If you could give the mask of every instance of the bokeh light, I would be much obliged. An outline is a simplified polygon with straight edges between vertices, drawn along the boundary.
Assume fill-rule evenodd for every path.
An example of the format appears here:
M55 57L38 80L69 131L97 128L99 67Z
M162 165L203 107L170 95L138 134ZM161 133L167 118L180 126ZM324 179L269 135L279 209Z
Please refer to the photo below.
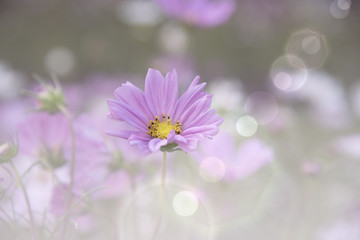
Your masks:
M0 60L0 99L4 99L13 97L17 96L19 89L24 83L24 76L20 73L12 69L9 65L4 62Z
M174 210L178 215L186 217L193 215L197 211L199 203L197 198L195 194L189 191L182 191L178 193L177 193L173 199L173 206Z
M45 67L49 72L54 73L60 76L65 76L71 73L71 72L75 66L76 62L74 54L68 48L62 47L56 47L50 50L49 50L45 57Z
M286 53L289 55L294 56L299 59L303 62L306 68L317 68L322 66L328 54L328 48L326 40L324 36L319 33L309 29L304 29L306 30L301 30L294 33L291 36L286 47ZM299 68L303 68L302 64L297 60L292 62L292 64Z
M258 128L258 124L255 118L251 116L246 115L239 118L236 123L236 129L239 135L243 136L244 137L249 137L253 136L256 132Z
M231 112L238 110L238 106L241 104L244 99L244 95L240 81L237 79L223 79L219 78L214 80L214 82L210 83L209 91L213 96L213 107L218 110L225 110Z
M224 176L226 171L226 167L223 161L220 159L216 157L208 157L204 159L203 159L201 163L200 162L199 171L200 175L205 181L213 183L220 181Z
M338 19L342 19L348 16L348 15L350 11L351 4L351 0L335 0L331 3L330 8L330 12L333 17Z
M174 23L167 23L161 27L161 29L159 33L159 46L166 52L171 54L180 55L184 53L188 50L190 42L190 41L189 37L185 29L181 25Z
M274 85L277 89L284 91L293 91L298 89L302 87L305 83L307 79L307 70L305 64L298 58L294 56L283 56L275 60L272 66L270 74Z
M158 24L162 19L161 12L159 8L154 2L150 1L138 0L133 1L126 1L119 3L116 9L118 19L125 22L130 25L147 26L152 26Z

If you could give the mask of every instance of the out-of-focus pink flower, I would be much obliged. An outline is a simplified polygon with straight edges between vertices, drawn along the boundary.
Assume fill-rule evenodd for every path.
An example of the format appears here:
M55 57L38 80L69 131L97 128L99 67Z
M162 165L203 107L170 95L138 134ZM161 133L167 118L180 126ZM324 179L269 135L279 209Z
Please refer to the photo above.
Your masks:
M350 110L346 100L346 94L343 85L338 79L326 72L320 71L313 71L308 73L306 83L298 91L292 91L290 97L306 102L309 106L309 110L308 108L310 118L321 128L336 129L344 128L349 126L353 120L349 110ZM318 92L320 88L322 91Z
M129 128L122 130L112 131L107 134L117 137L127 139L131 145L136 145L144 153L158 152L163 147L168 147L173 148L178 146L183 150L187 152L195 149L199 141L216 135L218 131L218 126L224 121L221 117L215 113L215 110L210 108L211 100L212 96L202 91L206 83L198 84L199 76L195 78L185 93L178 99L178 81L176 71L170 72L164 78L160 72L153 69L149 69L145 82L145 92L128 82L115 90L116 100L108 100L109 109L110 109L109 117L115 120L128 123Z
M302 171L307 174L312 175L316 175L320 173L322 169L321 165L318 163L311 161L307 161L302 164Z
M61 215L65 214L67 209L67 200L69 192L69 185L65 184L57 184L52 190L51 192L50 209L49 209L52 214L60 216ZM82 202L78 202L81 196L80 196L75 193L73 193L73 203L77 204ZM79 205L74 205L74 206L71 212L73 214L79 213L80 209Z
M51 173L38 166L37 167L33 167L23 179L29 199L34 216L36 221L41 222L41 216L49 207L50 200L51 196L51 191L54 185L55 181ZM19 188L17 188L14 194L13 199L16 212L21 214L23 213L27 214L27 208L25 200L23 194ZM28 163L23 162L24 163L20 163L24 165Z
M243 179L254 173L267 164L274 160L273 150L260 140L258 139L250 139L245 141L236 149L233 138L222 132L211 141L205 141L200 144L200 151L193 153L193 157L200 162L200 173L205 180L212 182L220 181L222 179L226 181L239 180Z
M231 16L236 9L236 1L232 0L156 0L162 8L166 14L195 26L207 28L215 27L227 21Z
M0 125L0 132L9 134L14 135L17 130L17 128L16 127L18 123L22 121L25 116L25 114L26 110L30 107L27 102L23 101L23 99L18 99L20 100L9 101L5 101L1 102L0 107L1 124Z
M29 116L18 125L19 143L19 153L35 160L41 160L43 166L47 167L56 168L64 164L67 160L68 150L70 138L69 127L65 117L61 114L52 115L45 113L37 113Z
M114 171L109 171L108 174L104 180L103 186L106 188L98 192L97 196L101 198L107 199L111 199L117 198L124 195L125 194L130 192L131 184L131 177L127 171L121 169Z
M25 185L32 209L35 214L35 220L41 221L41 213L49 207L51 192L55 182L54 176L61 180L68 178L66 172L66 163L69 158L69 126L64 116L60 114L51 115L44 112L27 115L18 125L19 152L14 162L21 175L24 175L23 180ZM19 188L15 188L13 195L14 210L18 213L28 212L23 194ZM50 169L54 170L54 175L49 170Z
M103 137L100 132L96 127L96 124L87 115L82 115L77 118L74 124L76 140L76 155L73 191L80 195L95 188L103 186L104 181L104 177L107 171L106 166L110 158L110 153L108 150Z
M330 225L325 227L325 226L320 229L317 234L315 239L318 240L350 240L356 240L360 239L360 232L359 223L360 223L359 219L351 218L353 219L342 219Z
M353 135L343 136L335 140L331 143L332 148L338 153L353 158L360 158L360 134L351 134Z
M139 159L140 155L136 147L129 145L127 141L117 144L112 141L107 141L102 134L101 127L93 119L86 115L82 115L76 119L74 126L75 127L77 148L76 149L76 159L74 181L74 185L73 190L76 195L81 196L87 192L95 190L94 194L94 198L116 198L121 196L128 192L131 186L131 177L134 177L138 174L137 169L133 169L133 164L140 162L133 159Z

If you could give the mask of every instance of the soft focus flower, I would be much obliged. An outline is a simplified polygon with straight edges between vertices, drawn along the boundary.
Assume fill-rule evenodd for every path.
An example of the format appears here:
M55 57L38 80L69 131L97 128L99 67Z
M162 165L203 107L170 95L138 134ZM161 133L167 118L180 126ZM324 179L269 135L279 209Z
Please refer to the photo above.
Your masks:
M308 74L307 80L303 87L295 92L291 92L290 97L294 97L305 102L309 105L309 114L311 119L322 128L339 129L349 126L352 121L348 105L346 101L346 93L340 81L332 75L324 71L313 71Z
M228 181L244 179L257 171L264 166L273 161L274 157L273 150L260 140L258 139L251 139L244 141L237 149L234 140L229 134L221 133L211 141L205 141L200 144L200 150L192 154L194 158L200 162L200 175L207 181L212 182L216 182L222 179Z
M55 181L53 174L45 169L39 166L35 166L28 162L22 159L17 159L16 166L22 174L24 183L31 206L33 213L36 213L35 220L40 223L42 219L41 219L40 215L49 208L49 204L51 195L51 191L54 185ZM19 188L15 188L13 191L12 199L14 211L20 214L27 214L27 205L22 192ZM59 176L58 172L54 173Z
M332 225L322 227L317 234L316 238L314 239L319 240L356 240L360 238L360 235L359 220L351 219L341 219L331 224Z
M232 0L174 0L156 0L162 8L168 15L186 22L192 25L207 28L214 27L222 24L227 21L236 9L236 2Z
M103 187L104 177L107 172L106 166L110 158L110 154L105 143L104 139L96 125L89 116L83 114L77 118L74 124L76 140L76 157L74 177L74 182L73 191L80 196L85 193L101 186Z
M22 100L24 99L17 99L19 100L7 101L2 101L0 105L0 115L1 117L0 132L9 134L14 135L17 131L17 124L24 118L24 114L28 108L32 105L27 103L29 102Z
M55 114L51 115L45 112L37 112L27 116L18 124L19 148L19 156L16 160L15 165L23 177L27 192L31 205L33 211L37 213L42 213L48 209L51 197L51 191L57 181L63 181L68 178L66 171L68 167L66 164L70 158L70 135L68 123L62 114ZM19 189L15 189L13 198L14 210L19 213L26 212L27 206L23 194ZM35 220L41 222L41 219L36 216Z
M356 134L346 135L338 138L331 142L331 144L330 144L335 151L340 154L343 155L347 156L351 158L358 159L360 158L360 134Z
M302 167L302 171L306 174L311 175L315 175L319 174L322 170L322 166L318 163L310 160L305 162L304 162L301 167Z
M168 147L172 149L178 146L185 151L190 151L196 148L198 141L206 138L210 138L218 132L218 127L224 120L210 108L211 100L212 96L202 91L206 83L198 84L199 76L195 78L185 93L178 99L178 88L177 75L176 71L170 72L164 78L160 72L153 69L149 69L145 81L145 90L143 93L140 89L128 82L115 90L115 94L116 100L108 100L108 105L110 110L109 117L115 120L126 122L130 127L125 130L110 131L108 135L128 139L130 145L137 145L143 153L157 152L163 147Z
M65 184L58 184L52 188L52 190L49 209L52 214L57 215L61 215L66 213L67 207L67 198L69 190L69 185ZM72 214L77 213L78 213L80 209L77 205L71 212ZM73 193L73 198L74 198L76 202L80 199L79 195L75 193Z
M54 169L61 166L69 159L70 133L68 124L65 117L61 114L51 115L47 113L36 113L25 118L18 126L20 146L21 144L20 153L35 160L40 160L44 168L52 168Z

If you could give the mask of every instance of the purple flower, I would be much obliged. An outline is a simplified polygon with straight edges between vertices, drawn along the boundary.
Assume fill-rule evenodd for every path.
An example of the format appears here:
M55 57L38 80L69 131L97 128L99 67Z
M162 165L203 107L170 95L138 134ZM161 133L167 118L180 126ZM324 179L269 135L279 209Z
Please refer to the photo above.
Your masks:
M219 25L227 21L236 9L236 2L233 0L169 0L156 0L162 8L168 15L186 22L192 25L207 28L214 27Z
M126 130L119 130L110 132L107 134L117 137L127 139L131 145L137 145L143 153L158 152L161 147L174 147L179 146L181 150L186 151L194 150L197 146L198 141L216 135L218 131L218 126L224 121L221 117L215 113L215 110L210 108L211 100L212 96L202 91L206 83L198 84L200 77L196 77L182 96L178 99L178 84L176 71L169 72L164 79L160 72L153 69L149 69L145 80L145 92L128 82L116 89L114 93L116 100L108 100L108 105L110 110L109 117L127 124Z

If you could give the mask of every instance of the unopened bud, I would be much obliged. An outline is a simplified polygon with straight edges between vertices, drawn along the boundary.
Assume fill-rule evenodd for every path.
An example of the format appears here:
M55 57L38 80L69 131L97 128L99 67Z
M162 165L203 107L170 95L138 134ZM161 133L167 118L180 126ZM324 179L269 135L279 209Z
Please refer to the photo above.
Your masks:
M34 74L34 78L39 81L41 85L40 86L38 90L34 93L31 94L35 96L37 104L38 105L37 110L47 112L51 114L54 114L60 111L61 111L61 107L65 106L65 98L61 87L57 79L53 76L53 79L54 85L47 84L42 78Z
M11 161L16 155L18 150L18 147L13 140L14 139L10 139L9 142L2 143L0 146L0 163L3 163Z

